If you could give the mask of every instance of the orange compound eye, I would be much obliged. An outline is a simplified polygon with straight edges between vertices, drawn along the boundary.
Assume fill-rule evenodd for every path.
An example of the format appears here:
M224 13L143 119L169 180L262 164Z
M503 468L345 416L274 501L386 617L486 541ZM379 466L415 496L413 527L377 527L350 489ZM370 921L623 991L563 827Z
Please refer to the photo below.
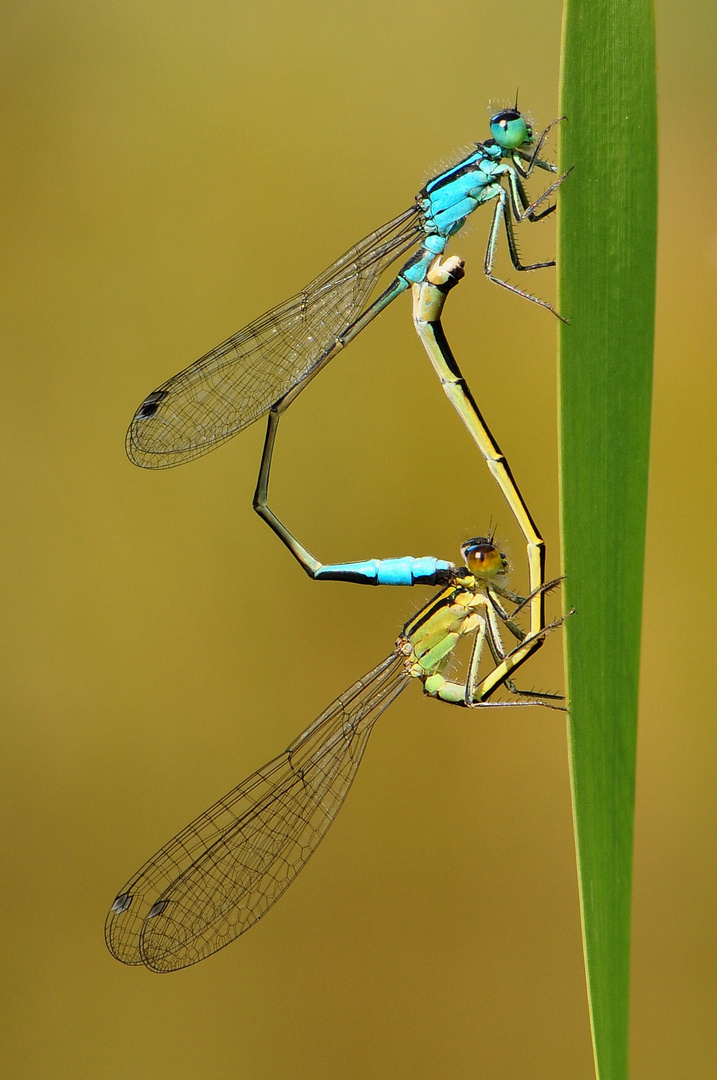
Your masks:
M486 579L493 578L506 573L509 569L507 557L487 538L479 537L468 541L461 547L461 552L468 568L476 577Z

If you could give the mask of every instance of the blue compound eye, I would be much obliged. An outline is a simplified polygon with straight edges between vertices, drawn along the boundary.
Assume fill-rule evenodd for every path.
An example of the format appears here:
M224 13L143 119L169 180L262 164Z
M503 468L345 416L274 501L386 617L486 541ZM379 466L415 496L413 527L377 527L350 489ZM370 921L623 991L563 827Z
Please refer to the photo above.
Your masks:
M492 117L490 121L490 127L493 138L502 147L506 149L515 149L532 140L532 129L520 112L515 109L506 109Z

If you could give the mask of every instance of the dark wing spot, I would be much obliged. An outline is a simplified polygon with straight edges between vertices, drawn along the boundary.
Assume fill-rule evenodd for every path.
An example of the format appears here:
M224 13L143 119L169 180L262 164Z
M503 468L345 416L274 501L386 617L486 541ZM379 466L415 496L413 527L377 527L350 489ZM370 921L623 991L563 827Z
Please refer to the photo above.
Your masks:
M162 390L158 390L153 392L146 398L137 411L136 419L148 419L155 415L161 403L169 396L168 391Z
M159 899L152 907L146 917L148 920L163 913L168 904L168 899Z
M130 893L124 893L118 895L113 904L111 910L114 913L122 913L128 909L131 903L133 898Z

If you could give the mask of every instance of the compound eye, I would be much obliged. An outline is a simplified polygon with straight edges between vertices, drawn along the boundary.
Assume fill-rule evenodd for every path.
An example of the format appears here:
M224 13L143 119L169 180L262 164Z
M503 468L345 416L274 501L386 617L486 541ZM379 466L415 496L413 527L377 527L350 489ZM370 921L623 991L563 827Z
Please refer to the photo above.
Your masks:
M499 145L505 149L515 149L532 140L532 129L520 112L515 109L505 109L491 118L490 125L492 136Z
M468 568L476 577L483 579L491 579L506 573L508 569L508 561L506 557L488 538L480 537L472 539L462 546L461 552Z

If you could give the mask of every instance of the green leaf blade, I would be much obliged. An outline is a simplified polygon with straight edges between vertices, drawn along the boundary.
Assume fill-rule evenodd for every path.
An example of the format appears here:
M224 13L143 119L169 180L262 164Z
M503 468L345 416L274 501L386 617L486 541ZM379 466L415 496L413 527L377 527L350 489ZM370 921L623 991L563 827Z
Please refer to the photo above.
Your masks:
M561 509L566 600L576 610L565 626L571 770L586 966L597 1075L602 1080L626 1080L627 1070L631 877L641 610L647 499L656 264L657 148L654 16L650 0L614 1L565 0L561 108L567 118L562 130L562 168L576 167L561 189L559 239L559 306L571 324L560 329Z

